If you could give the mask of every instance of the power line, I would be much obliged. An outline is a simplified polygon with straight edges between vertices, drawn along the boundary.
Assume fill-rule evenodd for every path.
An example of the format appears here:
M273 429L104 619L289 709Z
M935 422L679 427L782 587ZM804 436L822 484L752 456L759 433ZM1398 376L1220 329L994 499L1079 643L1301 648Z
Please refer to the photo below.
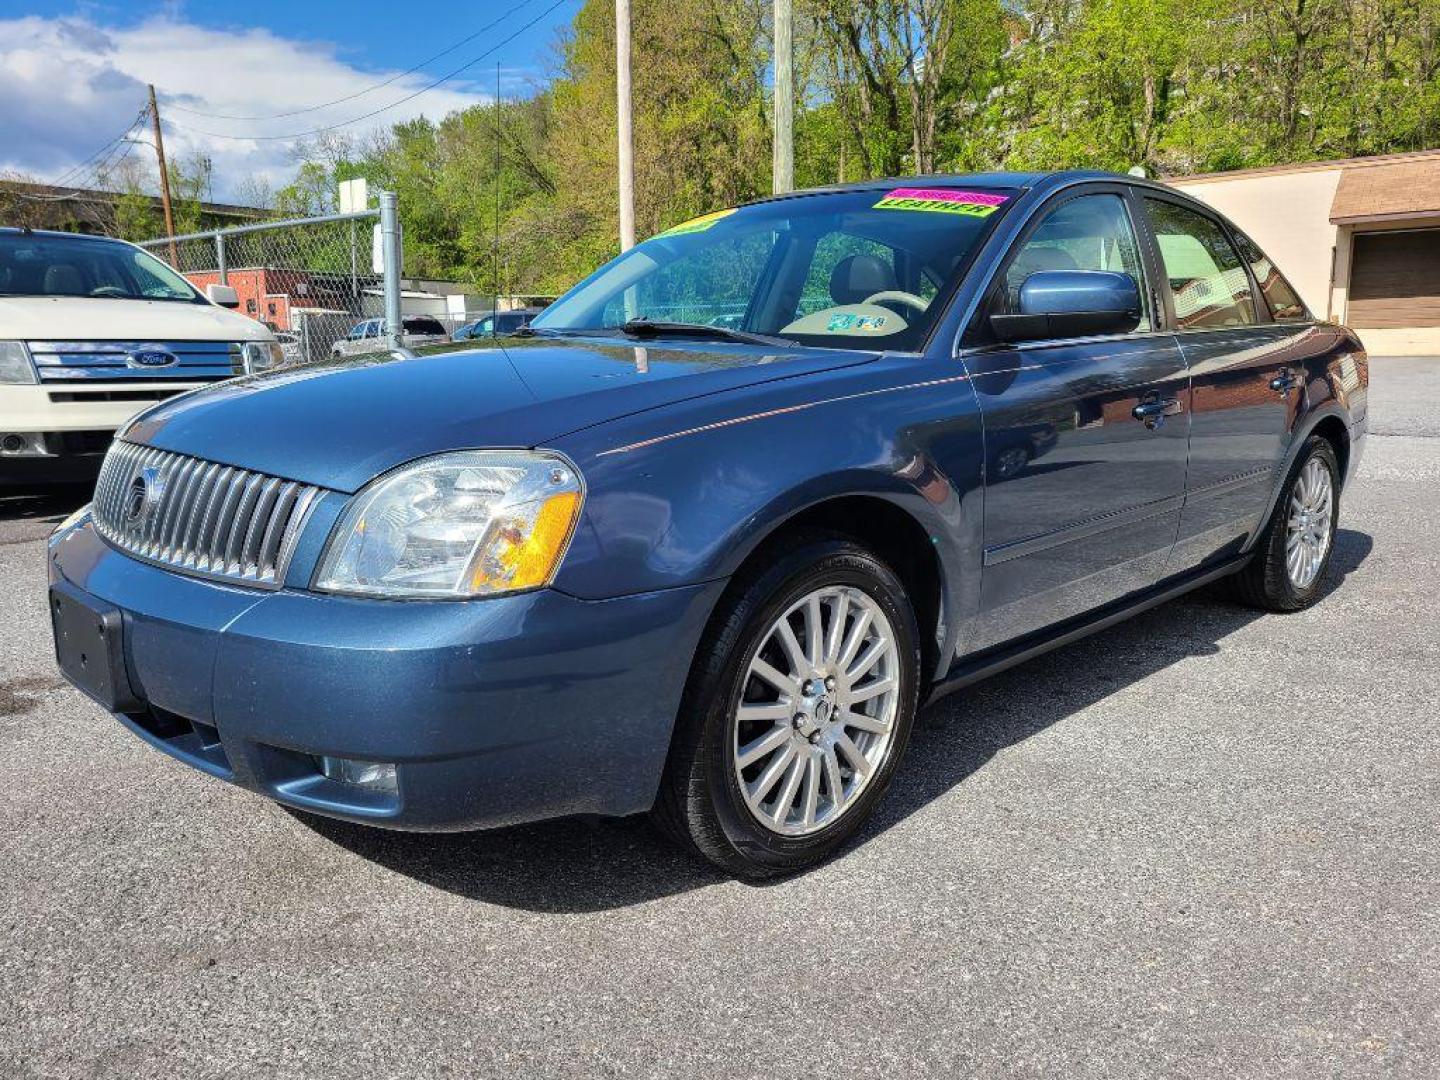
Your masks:
M48 185L52 187L64 186L66 182L78 175L92 163L111 152L141 124L148 111L147 107L142 107L126 129L104 144L101 148L79 163L71 167Z
M552 4L531 20L487 50L427 85L391 103L351 119L301 132L277 135L235 135L210 131L168 121L171 126L205 136L234 141L282 141L306 138L364 121L412 100L457 76L513 41L570 0L556 0Z
M167 101L167 109L207 118L244 121L257 121L284 118L316 111L359 98L418 72L435 61L453 52L502 23L507 19L532 4L536 0L521 0L521 2L496 19L441 51L420 62L411 68L350 94L323 103L278 113L258 115L222 114L202 111Z

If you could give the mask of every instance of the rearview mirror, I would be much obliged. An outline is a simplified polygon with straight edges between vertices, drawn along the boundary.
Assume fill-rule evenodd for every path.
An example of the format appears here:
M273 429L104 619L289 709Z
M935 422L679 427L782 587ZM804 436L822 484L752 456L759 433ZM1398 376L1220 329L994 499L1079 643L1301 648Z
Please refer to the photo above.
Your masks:
M1137 284L1129 274L1106 271L1038 271L1026 278L1020 289L1018 314L991 314L990 324L997 337L1006 342L1053 339L1128 332L1139 326L1141 307Z
M213 303L219 306L233 309L239 307L239 298L236 289L228 285L216 284L208 284L205 290L207 298Z

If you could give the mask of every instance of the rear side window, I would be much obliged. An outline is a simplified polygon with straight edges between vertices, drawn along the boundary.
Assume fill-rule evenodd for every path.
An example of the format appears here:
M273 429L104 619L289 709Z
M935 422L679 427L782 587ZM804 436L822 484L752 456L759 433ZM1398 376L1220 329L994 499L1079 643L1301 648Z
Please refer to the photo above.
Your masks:
M1249 238L1236 230L1235 237L1242 256L1247 262L1275 321L1306 320L1311 316L1296 292L1271 261Z
M1173 298L1177 326L1181 329L1203 329L1250 325L1256 322L1256 311L1249 280L1239 255L1217 222L1208 217L1167 201L1147 198L1145 204L1161 255Z

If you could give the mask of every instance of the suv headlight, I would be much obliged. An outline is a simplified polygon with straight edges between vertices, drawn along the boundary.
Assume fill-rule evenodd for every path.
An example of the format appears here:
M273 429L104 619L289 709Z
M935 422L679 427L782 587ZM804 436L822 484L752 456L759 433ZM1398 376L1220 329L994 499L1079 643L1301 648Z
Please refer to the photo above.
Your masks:
M38 381L35 368L26 345L21 341L0 341L0 384L33 384Z
M243 370L247 375L267 370L281 363L284 358L283 349L279 342L273 341L250 341L242 344Z
M426 458L377 479L356 495L330 535L314 587L323 591L384 597L458 598L484 596L543 587L553 579L578 521L584 494L579 474L567 460L553 453L516 451L463 451Z

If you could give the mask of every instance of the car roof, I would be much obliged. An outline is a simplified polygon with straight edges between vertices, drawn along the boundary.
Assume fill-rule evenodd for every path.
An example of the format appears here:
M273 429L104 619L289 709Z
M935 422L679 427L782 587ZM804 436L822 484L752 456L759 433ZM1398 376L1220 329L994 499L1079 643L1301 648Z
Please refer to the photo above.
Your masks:
M758 203L816 194L857 192L889 187L1003 187L1045 191L1081 180L1100 180L1155 187L1162 186L1135 176L1098 170L1062 170L1056 171L951 173L890 177L815 187L753 200Z
M114 237L57 230L29 229L11 226L0 226L0 234L23 235L31 235L45 237L62 237L70 239L78 239L100 243L121 244L129 245L128 241Z

